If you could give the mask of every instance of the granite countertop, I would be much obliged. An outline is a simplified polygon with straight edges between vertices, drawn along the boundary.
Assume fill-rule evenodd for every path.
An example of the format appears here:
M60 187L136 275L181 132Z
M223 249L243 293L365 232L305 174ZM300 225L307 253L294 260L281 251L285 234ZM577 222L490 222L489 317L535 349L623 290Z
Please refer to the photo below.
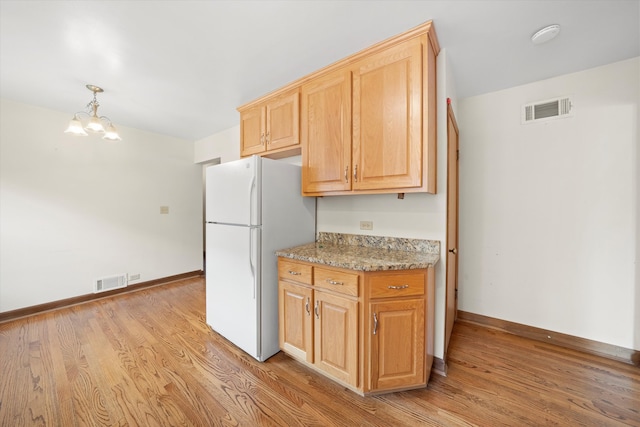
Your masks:
M433 267L439 261L440 242L429 240L357 235L320 232L317 241L296 247L276 251L277 256L303 261L327 265L341 268L364 271L401 270Z

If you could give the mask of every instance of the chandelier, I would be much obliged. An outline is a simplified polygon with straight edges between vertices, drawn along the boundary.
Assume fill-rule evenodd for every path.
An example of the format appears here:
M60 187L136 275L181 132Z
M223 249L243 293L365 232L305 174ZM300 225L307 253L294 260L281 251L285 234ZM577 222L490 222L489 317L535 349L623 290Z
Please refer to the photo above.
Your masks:
M87 136L87 131L94 133L100 133L104 134L103 139L107 140L116 141L121 139L111 121L107 116L98 116L97 110L100 105L97 100L96 94L105 91L96 85L86 84L87 89L93 92L93 98L86 106L86 111L82 111L75 113L65 133L70 133L74 135ZM80 115L89 117L85 125L81 120Z

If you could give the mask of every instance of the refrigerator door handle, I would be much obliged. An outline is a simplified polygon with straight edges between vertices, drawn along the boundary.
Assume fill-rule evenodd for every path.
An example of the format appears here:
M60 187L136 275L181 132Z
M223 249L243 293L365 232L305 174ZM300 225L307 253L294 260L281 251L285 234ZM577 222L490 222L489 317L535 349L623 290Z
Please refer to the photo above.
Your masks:
M256 287L255 268L253 262L253 233L254 229L250 227L249 232L249 265L250 269L253 279L254 284L253 287L253 299L257 298L256 297Z
M249 192L249 226L254 225L253 212L254 212L253 207L254 197L253 199L253 194L255 190L256 186L256 176L254 175L251 181Z
M255 173L252 178L249 190L249 224L250 229L249 234L249 264L254 283L253 290L253 299L256 300L256 286L257 286L255 274L255 268L253 262L253 233L254 229L251 227L253 224L253 220L252 216L253 212L253 195L256 185L256 178Z

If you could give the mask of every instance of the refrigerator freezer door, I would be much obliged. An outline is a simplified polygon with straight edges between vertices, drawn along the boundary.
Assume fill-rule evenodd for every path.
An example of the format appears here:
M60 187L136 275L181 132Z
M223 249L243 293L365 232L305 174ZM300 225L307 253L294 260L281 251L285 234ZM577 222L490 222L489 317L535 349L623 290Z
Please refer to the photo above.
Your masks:
M260 310L258 301L260 300L260 260L258 255L260 244L260 228L210 224L206 224L207 253L206 258L206 322L216 331L255 358L260 358L260 337L258 333Z
M205 214L207 222L248 225L261 225L260 218L260 206L259 199L261 184L259 179L261 167L260 157L255 156L213 166L206 169L206 207Z

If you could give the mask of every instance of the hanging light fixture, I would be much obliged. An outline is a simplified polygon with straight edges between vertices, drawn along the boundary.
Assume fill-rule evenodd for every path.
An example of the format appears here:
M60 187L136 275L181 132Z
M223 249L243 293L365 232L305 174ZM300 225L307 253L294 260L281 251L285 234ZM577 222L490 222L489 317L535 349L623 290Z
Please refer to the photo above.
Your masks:
M104 133L103 139L115 141L121 139L111 121L107 116L98 116L97 110L100 105L97 100L96 94L104 92L102 88L94 85L88 84L87 89L93 92L93 99L86 105L86 111L82 111L75 113L65 133L70 133L74 135L87 136L87 131L94 133ZM86 114L89 118L85 126L79 117Z

